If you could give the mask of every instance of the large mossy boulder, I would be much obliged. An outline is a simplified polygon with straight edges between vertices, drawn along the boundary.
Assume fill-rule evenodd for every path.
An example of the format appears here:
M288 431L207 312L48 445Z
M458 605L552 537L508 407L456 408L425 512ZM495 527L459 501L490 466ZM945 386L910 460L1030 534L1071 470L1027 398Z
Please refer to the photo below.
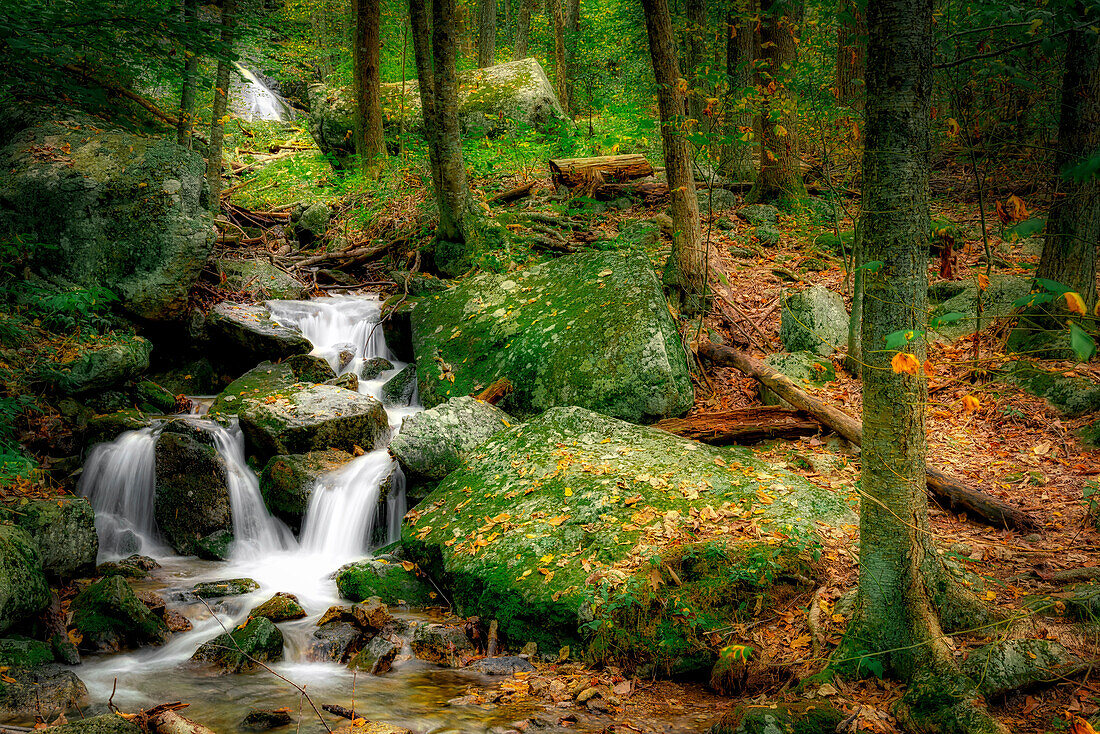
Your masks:
M254 363L263 360L277 360L299 354L308 354L314 347L297 327L284 325L274 320L266 307L259 304L242 304L223 302L216 305L207 316L207 329L218 345L227 350L226 361Z
M340 570L336 576L336 584L341 597L356 602L362 602L375 596L387 605L422 607L436 603L436 595L413 571L407 570L399 563L394 563L379 559L368 559L350 565Z
M39 551L32 537L24 529L9 525L0 525L0 632L4 632L23 621L36 615L49 605L50 594Z
M86 650L100 652L118 651L130 647L162 644L167 641L170 633L166 623L145 605L121 576L111 575L87 587L74 598L71 605L73 626L81 636L80 647Z
M100 443L112 442L125 432L137 430L151 426L153 422L150 417L135 409L128 409L94 416L88 420L85 432L85 446L90 448Z
M493 405L468 396L455 398L405 419L398 434L390 442L389 451L401 464L409 480L440 480L458 467L463 458L492 435L510 425L508 414Z
M654 524L673 534L694 516L752 518L745 522L760 531L807 534L815 524L853 523L855 517L845 497L815 486L779 465L762 460L749 449L709 447L653 428L633 425L579 407L555 408L521 426L511 427L491 437L407 516L401 537L407 554L447 591L460 613L500 620L500 633L513 642L536 641L543 650L579 641L578 626L589 620L599 577L626 573L615 567L636 555L649 559L657 550L646 539L645 527ZM756 537L752 530L740 537L748 543Z
M223 553L212 553L212 546L224 546L218 539L232 533L232 516L228 483L228 467L211 442L204 440L201 431L179 432L165 430L157 439L155 450L155 472L154 515L163 538L179 553L223 560Z
M1051 683L1062 679L1080 661L1060 643L1043 639L1015 639L1001 641L973 650L961 666L964 673L977 683L979 692L990 698L1042 683Z
M275 623L305 618L307 614L294 595L280 592L261 604L253 608L249 613L248 618L264 617Z
M929 292L930 300L940 295L946 297L942 302L934 303L931 313L932 319L953 313L962 314L963 317L936 327L934 333L951 342L974 332L978 324L977 313L979 290L976 282L970 281L963 284L953 283ZM1031 285L1030 279L995 273L989 280L989 286L981 293L982 307L982 329L988 328L995 320L1010 315L1013 311L1012 303L1029 293Z
M791 379L798 387L820 387L836 379L835 367L832 362L809 351L790 354L773 353L764 358L765 364ZM772 391L761 384L759 390L761 402L765 405L781 405L790 407L788 403L780 398Z
M1050 371L1023 361L1006 364L1005 369L1006 378L1034 396L1044 398L1048 404L1062 414L1072 418L1100 410L1100 385L1084 376L1069 376L1059 371Z
M789 352L809 351L819 356L828 357L847 344L849 333L849 318L842 296L818 284L802 291L784 293L781 315L780 337L784 347Z
M299 529L309 504L316 481L322 476L338 469L353 459L349 452L333 449L326 449L303 454L277 455L272 457L262 471L259 482L264 502L271 513L295 529Z
M226 288L235 291L245 293L258 300L273 299L299 299L308 296L308 288L295 278L268 262L255 259L221 259L216 262L216 269Z
M303 354L293 356L278 363L262 362L227 385L216 397L208 411L211 416L220 414L229 415L236 414L246 400L263 399L297 383L317 384L335 378L336 374L327 361L314 355Z
M115 387L139 375L149 368L152 344L144 338L118 333L113 333L100 341L86 347L71 361L57 365L50 374L51 381L64 393L73 395Z
M517 123L544 132L551 132L561 125L571 125L544 71L536 59L529 58L485 68L459 72L459 116L464 132L469 135L496 135L516 127ZM351 88L335 88L316 83L309 88L310 115L309 130L321 151L332 157L338 166L345 166L354 152L354 94ZM396 129L402 110L406 116L405 129L422 130L421 101L417 81L382 85L382 101L385 127Z
M283 659L283 634L268 617L253 617L243 626L216 637L200 646L190 660L219 668L225 672L236 673L252 670L258 667L258 663L275 662Z
M0 666L3 670L0 680L0 721L30 721L38 717L51 721L73 709L83 708L88 702L88 693L84 684L71 670L54 663L54 655L49 644L24 638L0 638Z
M38 549L43 568L48 575L55 578L68 579L91 573L95 568L99 544L95 526L95 516L88 499L73 497L64 497L48 500L35 500L19 507L15 519L16 524L30 535Z
M149 138L123 132L105 130L86 119L42 121L17 133L0 152L0 168L6 172L0 183L0 231L23 234L27 240L46 244L34 250L34 267L48 276L56 276L82 287L107 287L117 296L125 309L144 320L165 321L178 319L185 313L189 293L214 244L213 214L208 208L203 157L165 138Z
M478 275L443 293L422 297L412 311L412 324L421 402L428 408L481 389L502 377L508 378L516 388L500 405L511 414L526 417L555 406L576 405L633 422L650 422L686 412L694 400L684 349L659 284L646 257L612 252L566 256L516 273Z

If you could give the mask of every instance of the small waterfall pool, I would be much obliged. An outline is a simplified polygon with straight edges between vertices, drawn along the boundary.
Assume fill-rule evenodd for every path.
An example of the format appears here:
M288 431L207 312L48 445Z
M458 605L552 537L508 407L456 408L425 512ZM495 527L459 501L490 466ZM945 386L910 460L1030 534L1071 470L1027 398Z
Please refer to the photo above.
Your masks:
M326 731L296 690L265 671L223 676L188 663L198 645L244 621L248 611L277 592L293 593L310 616L302 620L279 623L285 638L285 660L270 667L305 688L316 703L353 704L360 716L429 732L486 732L499 718L477 707L446 707L444 702L460 694L472 681L470 676L412 660L400 662L385 676L356 675L339 664L307 662L303 653L320 616L333 604L341 603L331 575L344 564L369 556L368 540L383 515L387 539L396 540L405 510L403 475L384 447L364 454L317 480L298 539L264 507L256 476L246 463L244 440L240 428L195 416L186 418L209 433L227 465L235 540L226 563L176 556L158 538L153 514L154 448L161 426L131 431L90 451L79 489L95 506L103 561L138 552L156 558L161 565L157 581L137 581L134 588L158 592L171 603L198 581L248 577L260 584L257 592L213 601L209 609L200 602L180 609L195 625L191 631L175 634L167 645L120 654L88 657L74 672L87 684L92 701L99 707L113 694L114 704L128 711L175 699L191 703L186 715L220 732L237 731L248 709L303 708L300 731ZM380 326L380 304L375 298L337 297L305 301L270 301L272 316L282 323L297 326L338 372L360 372L366 360L383 356L394 368L359 384L359 391L378 397L385 382L404 366L387 350ZM420 410L414 398L412 406L388 409L391 429L397 431L403 418ZM386 480L390 484L384 505L379 501Z

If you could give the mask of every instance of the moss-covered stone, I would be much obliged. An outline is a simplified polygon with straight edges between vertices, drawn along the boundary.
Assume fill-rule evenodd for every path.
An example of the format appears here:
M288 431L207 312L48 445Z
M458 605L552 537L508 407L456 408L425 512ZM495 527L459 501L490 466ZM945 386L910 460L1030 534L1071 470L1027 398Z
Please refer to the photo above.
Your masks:
M384 372L394 369L394 365L390 361L380 357L376 357L368 359L364 362L360 370L360 376L362 380L367 381L378 378Z
M398 646L378 635L369 642L349 660L348 667L374 675L380 675L388 671L399 650Z
M95 517L90 503L84 498L65 497L49 500L37 500L18 507L15 522L29 534L38 548L43 568L48 575L58 578L67 579L90 573L94 569L98 550L98 538L95 527Z
M0 720L9 721L13 720L32 721L36 717L52 720L63 714L88 705L88 694L85 685L72 671L52 662L28 667L10 667L0 678Z
M780 239L780 231L776 227L769 225L758 226L753 232L759 244L764 247L775 247L779 245Z
M770 354L765 359L766 364L794 381L798 385L820 387L836 379L835 367L832 362L811 352L805 351L792 354ZM761 402L766 405L789 405L769 389L761 385L759 391Z
M245 293L258 300L271 299L301 299L309 293L305 285L270 263L253 259L242 260L220 259L215 264L220 277L224 277L224 286L231 290Z
M412 333L411 316L416 300L410 298L404 294L396 294L385 301L382 306L382 327L387 347L394 354L397 359L407 362L413 362L415 358Z
M500 275L478 275L441 294L423 297L413 311L412 320L421 401L427 408L483 388L502 376L510 379L516 390L501 404L511 415L528 416L557 405L578 405L629 421L646 422L684 413L692 403L692 390L683 346L649 262L642 256L610 252L567 256L521 271Z
M464 626L458 625L423 623L415 627L410 645L413 654L416 658L437 664L452 667L465 667L477 654L477 649L467 635Z
M418 607L427 606L438 602L430 587L417 577L414 572L405 570L401 564L385 562L377 559L368 559L348 566L340 570L336 577L337 588L342 598L357 602L361 602L376 596L385 604Z
M593 589L588 580L624 561L633 553L653 552L644 548L643 526L668 519L670 529L679 526L692 511L725 512L753 518L757 527L778 532L808 534L815 523L846 523L855 520L846 498L817 487L777 465L761 461L749 449L708 447L650 428L632 425L581 408L555 408L526 424L504 430L486 441L408 516L402 535L405 551L445 588L461 613L499 620L501 634L511 641L535 641L545 649L557 650L562 642L579 642L578 626L590 617Z
M113 331L106 344L101 342L91 345L72 361L57 366L50 376L60 390L68 394L79 394L94 390L102 390L116 386L140 374L148 368L152 344L146 339Z
M843 297L818 284L802 291L784 293L781 314L780 338L787 352L808 351L823 357L828 357L847 343L849 330L849 317L844 305Z
M0 665L15 668L30 669L54 662L54 654L48 643L19 636L14 636L0 639Z
M232 361L252 363L267 359L277 360L298 354L307 354L314 348L296 327L282 325L273 319L265 306L257 304L241 304L222 302L214 307L207 316L207 329L217 342L229 352L226 356Z
M70 723L52 728L53 734L142 734L143 730L138 726L126 720L118 714L110 713L98 716L74 721Z
M234 629L230 633L220 635L200 646L190 660L210 665L231 673L245 672L259 667L257 662L275 662L283 659L283 635L271 620L264 617L250 618L244 627Z
M724 715L721 720L710 729L709 734L823 734L836 731L839 725L848 716L827 702L801 702L754 705L743 705Z
M8 525L0 525L0 632L5 631L24 620L37 614L49 605L50 596L40 554L32 537L23 529Z
M962 665L962 671L978 684L978 690L987 697L993 697L1038 684L1060 681L1067 671L1078 661L1067 649L1057 642L1041 639L1017 639L998 642L972 651Z
M295 529L299 529L311 498L314 486L318 478L341 467L354 457L349 453L334 448L302 454L280 455L273 456L264 467L260 477L260 489L265 503L270 512Z
M417 372L415 364L408 364L382 386L381 397L384 405L406 407L411 405L416 395L417 377Z
M231 380L207 358L200 358L150 374L150 378L175 395L209 395L218 394Z
M89 448L99 443L114 441L122 433L147 427L153 423L149 417L135 409L128 409L100 415L96 415L89 419L85 435L86 444Z
M259 584L251 578L237 578L197 583L191 590L194 595L202 599L219 598L244 595L259 589Z
M135 387L137 399L159 413L167 414L176 413L176 398L175 394L152 380L141 380Z
M1022 361L1007 364L1005 370L1006 378L1019 386L1032 395L1045 398L1050 405L1066 416L1075 417L1100 410L1100 385L1084 376L1066 376L1062 372L1045 370Z
M298 602L297 598L293 594L279 593L256 607L249 612L249 617L265 617L275 623L303 618L308 615Z
M463 458L492 435L510 425L507 413L492 405L468 396L451 399L437 406L405 419L399 433L390 441L389 450L401 463L408 478L413 481L441 479L459 466Z
M933 332L948 340L952 341L974 332L977 326L977 308L979 291L976 282L972 281L965 284L963 289L932 308L931 317L936 317L951 313L964 313L964 318L937 327ZM1012 303L1030 292L1030 280L1010 275L994 274L989 280L988 288L982 293L982 316L981 325L983 330L989 327L996 319L1005 317L1013 312Z
M166 624L143 604L126 581L121 576L109 576L87 587L74 598L71 605L73 627L82 635L81 649L95 651L117 651L126 647L153 644L162 644L167 641L170 634Z
M211 556L210 542L204 540L219 532L232 533L232 514L228 484L228 469L224 459L212 445L199 436L166 430L157 439L155 451L155 478L154 515L162 535L177 552L186 555Z
M754 227L760 227L765 226L776 227L778 223L779 210L775 206L763 204L750 204L737 210L736 215L740 218Z
M208 412L210 415L229 414L236 414L246 399L263 399L299 382L312 383L322 383L337 376L330 366L324 359L311 355L297 355L278 363L263 362L231 382L217 395Z

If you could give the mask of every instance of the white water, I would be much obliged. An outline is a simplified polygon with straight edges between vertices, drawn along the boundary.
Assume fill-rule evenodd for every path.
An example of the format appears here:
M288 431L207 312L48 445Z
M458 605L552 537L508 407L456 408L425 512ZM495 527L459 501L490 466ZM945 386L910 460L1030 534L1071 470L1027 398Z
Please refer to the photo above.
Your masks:
M89 499L95 511L95 521L100 543L100 558L116 558L138 552L147 554L163 552L163 547L157 542L153 506L153 492L155 468L155 444L160 429L151 427L124 433L114 442L97 444L89 454L78 484L78 493Z
M234 112L249 121L266 120L283 121L293 118L293 111L286 102L251 71L238 63L234 64L242 79L239 83L235 78L231 86L231 102Z

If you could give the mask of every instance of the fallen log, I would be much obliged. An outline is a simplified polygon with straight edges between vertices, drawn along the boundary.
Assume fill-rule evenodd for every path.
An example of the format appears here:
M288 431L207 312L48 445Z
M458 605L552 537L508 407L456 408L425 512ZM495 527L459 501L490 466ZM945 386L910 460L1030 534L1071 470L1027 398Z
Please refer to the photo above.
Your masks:
M822 425L801 411L775 406L762 406L695 415L685 418L669 418L657 422L654 427L676 435L714 445L723 445L758 442L762 440L778 438L794 438L816 434L822 430Z
M150 720L150 729L160 734L215 734L211 729L190 720L178 714L172 710L168 710L161 713Z
M395 243L388 241L364 246L350 248L333 252L328 252L313 256L307 257L294 263L299 267L306 267L329 261L339 264L346 264L342 262L352 260L361 261L382 253Z
M356 718L354 710L337 704L322 704L321 708L325 711L349 720L353 720Z
M530 195L535 187L545 183L545 182L536 178L513 189L503 192L497 194L487 200L487 204L499 204L508 203Z
M809 395L794 384L792 380L758 360L743 352L729 347L704 342L697 347L697 355L718 364L731 366L760 382L794 407L804 411L854 444L862 445L862 425L861 421ZM933 467L926 467L928 489L937 500L955 512L964 511L970 516L979 517L992 525L1026 531L1032 531L1042 528L1039 522L1019 508L978 489L946 475Z
M652 175L655 170L642 154L628 154L586 158L552 159L548 161L553 185L574 188L581 186L595 188L607 182L621 182Z

